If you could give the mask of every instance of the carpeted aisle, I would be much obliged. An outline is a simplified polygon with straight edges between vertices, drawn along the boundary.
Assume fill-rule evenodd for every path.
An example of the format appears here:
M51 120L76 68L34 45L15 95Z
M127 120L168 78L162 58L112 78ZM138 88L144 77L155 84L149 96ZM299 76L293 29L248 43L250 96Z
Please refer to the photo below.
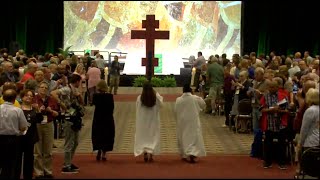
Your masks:
M80 167L80 172L77 174L63 174L60 172L63 162L63 154L55 153L54 156L54 174L55 178L71 179L88 178L105 178L103 179L112 178L237 178L280 179L292 179L294 174L294 167L289 166L287 170L280 170L275 163L271 169L263 169L261 160L251 158L247 156L237 155L211 155L199 159L198 163L192 164L182 161L178 155L163 155L155 156L155 162L151 163L145 163L142 157L135 158L132 154L110 154L107 162L97 162L95 159L95 154L76 154L74 158L74 164Z

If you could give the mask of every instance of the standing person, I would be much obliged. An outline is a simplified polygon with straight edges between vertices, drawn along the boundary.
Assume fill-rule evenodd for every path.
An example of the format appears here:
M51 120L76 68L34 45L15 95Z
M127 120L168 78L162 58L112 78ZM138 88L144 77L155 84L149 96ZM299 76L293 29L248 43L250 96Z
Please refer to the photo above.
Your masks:
M287 127L288 123L287 121L288 117L288 99L287 93L282 92L279 88L278 83L274 78L268 85L269 91L261 98L260 103L262 107L261 129L265 134L264 145L264 149L263 160L264 160L263 167L266 168L270 168L272 163L273 156L278 156L278 161L279 167L282 171L286 169L285 162L285 146L286 148L285 142L286 132L285 128ZM279 149L275 155L272 151L274 147L273 141L274 137L278 137L278 145ZM286 102L283 104L279 106L278 102Z
M101 153L102 155L102 160L107 161L106 154L107 151L112 151L113 149L115 134L115 127L113 115L114 107L114 102L113 95L108 92L108 88L107 84L105 80L100 80L96 86L98 93L93 95L93 105L95 105L94 115L93 119L92 128L92 141L93 151L98 150L96 158L97 161L101 160Z
M85 97L85 94L87 90L86 83L86 74L84 66L82 63L81 63L77 64L77 65L74 72L72 73L80 75L82 79L81 80L81 87L80 85L79 89L82 95L82 97ZM86 102L86 100L83 101Z
M20 108L14 106L13 104L15 101L17 95L16 91L12 89L9 89L3 92L3 96L4 104L0 104L0 164L0 179L14 179L20 175L20 171L17 171L18 160L19 154L20 144L19 140L20 140L19 136L27 129L28 123L23 112Z
M100 79L101 73L100 69L97 68L96 63L95 61L92 61L91 67L89 69L87 73L88 83L88 90L89 94L88 99L90 105L92 105L92 102L93 94L96 93L96 85L99 81Z
M115 55L114 60L111 65L110 76L110 86L109 93L112 93L113 87L114 89L114 95L117 95L118 85L119 87L120 75L120 65L118 61L118 56L116 56Z
M81 77L76 74L72 74L70 79L70 83L66 86L51 92L51 94L58 102L62 108L65 112L65 121L63 126L65 135L64 154L64 165L62 169L62 173L78 173L79 169L76 165L72 164L73 157L79 142L79 131L81 130L83 113L82 107L83 103L83 99L78 89L81 84Z
M52 149L54 141L54 123L55 119L59 114L59 107L56 100L51 96L48 95L48 84L45 82L41 82L39 85L38 93L39 94L35 95L34 101L41 109L41 113L43 117L44 121L37 124L37 128L39 140L35 145L34 152L35 161L34 162L34 171L36 178L53 178L52 159Z
M26 179L32 179L33 175L34 159L34 145L39 139L39 138L36 125L43 120L43 118L40 112L40 109L38 105L32 105L33 98L34 96L34 92L30 90L26 89L22 91L21 90L20 96L22 100L21 109L22 109L27 120L30 125L25 135L21 137L20 141L21 141L20 147L21 146L19 154L18 166L17 168L18 172L21 172L21 167L23 161L23 178ZM16 178L20 179L20 173Z
M247 95L251 98L252 114L252 126L254 135L254 139L252 144L251 147L251 151L250 156L253 157L262 157L262 132L260 128L260 123L261 113L259 109L260 107L259 101L263 95L267 90L267 80L264 79L264 69L258 66L255 70L255 78L252 83L252 88L248 88Z
M163 104L163 97L153 89L151 84L148 80L143 86L142 94L138 96L136 103L136 128L134 150L134 155L137 156L144 154L144 162L150 161L151 163L153 160L152 156L159 153L160 151L160 108Z
M183 87L183 96L176 98L175 109L177 121L177 130L178 146L179 152L183 159L188 161L191 163L195 163L195 158L206 155L202 133L201 124L199 117L200 110L204 110L206 104L202 98L198 96L192 94L192 90L188 84Z
M224 106L224 111L225 117L226 119L224 125L223 123L223 127L225 127L229 126L229 118L230 112L232 108L233 101L232 101L234 94L234 89L232 85L232 81L236 81L233 75L230 74L230 67L227 65L224 69L224 80L223 91L225 103Z
M202 54L203 53L199 51L198 53L198 57L194 62L193 67L196 68L196 71L194 79L194 83L196 86L196 92L199 92L199 80L201 73L201 69L202 65L206 64L206 61Z
M216 105L215 101L220 98L221 90L222 87L224 83L224 71L223 67L219 64L218 63L218 59L214 57L212 57L211 61L212 63L208 65L207 74L206 72L207 77L207 81L206 81L209 87L210 87L209 94L206 99L205 98L206 103L211 104L211 113L214 114L215 114ZM208 111L209 109L210 105L207 109Z

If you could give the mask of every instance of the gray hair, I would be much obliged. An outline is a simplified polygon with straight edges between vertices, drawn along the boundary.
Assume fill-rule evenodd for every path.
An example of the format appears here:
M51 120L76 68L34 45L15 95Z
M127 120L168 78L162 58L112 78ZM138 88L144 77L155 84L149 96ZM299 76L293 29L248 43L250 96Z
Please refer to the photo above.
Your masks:
M258 67L256 68L254 73L256 74L260 72L260 73L264 74L264 69L262 67Z
M279 88L283 88L283 82L282 78L278 77L275 77L274 79L273 77L273 81L277 82Z

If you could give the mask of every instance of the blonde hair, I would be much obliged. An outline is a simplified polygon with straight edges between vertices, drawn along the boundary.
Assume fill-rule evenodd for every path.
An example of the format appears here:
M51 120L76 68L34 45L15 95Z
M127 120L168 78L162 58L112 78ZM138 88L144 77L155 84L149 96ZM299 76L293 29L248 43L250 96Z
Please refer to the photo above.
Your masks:
M306 103L310 105L319 105L319 90L314 88L310 88L306 94Z
M246 70L242 70L241 72L240 70L239 76L243 75L244 76L247 78L248 78L248 72Z

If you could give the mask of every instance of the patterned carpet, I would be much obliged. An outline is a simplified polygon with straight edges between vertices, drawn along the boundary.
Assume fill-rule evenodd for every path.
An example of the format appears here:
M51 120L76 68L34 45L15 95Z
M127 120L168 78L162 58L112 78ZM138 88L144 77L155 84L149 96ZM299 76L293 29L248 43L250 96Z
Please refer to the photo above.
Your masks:
M206 150L208 154L240 154L247 155L249 154L251 145L253 138L253 134L237 134L222 126L224 122L224 117L220 116L215 116L203 113L202 112L200 117L202 125L202 129ZM129 154L133 153L135 126L135 105L136 97L140 94L142 90L141 88L126 87L119 87L118 94L114 97L115 101L115 109L114 114L116 130L116 135L113 153L122 153ZM173 109L176 97L181 95L182 88L155 88L160 94L164 96L164 105L161 111L160 118L161 116L161 153L177 153L176 124ZM88 153L92 152L91 135L91 131L92 119L94 110L94 106L88 107L83 122L84 122L84 126L80 134L80 142L76 152L80 153ZM63 152L63 147L64 139L55 140L55 144L58 148L54 148L54 152Z

